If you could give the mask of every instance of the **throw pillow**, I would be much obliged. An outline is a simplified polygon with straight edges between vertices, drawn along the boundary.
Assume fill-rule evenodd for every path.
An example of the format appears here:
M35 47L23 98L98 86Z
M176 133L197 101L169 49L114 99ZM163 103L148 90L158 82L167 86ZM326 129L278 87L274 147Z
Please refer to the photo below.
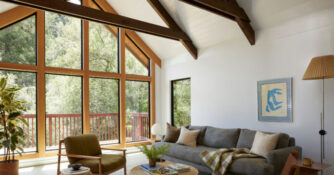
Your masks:
M193 131L186 129L188 128L182 127L181 130L180 135L176 143L186 145L193 147L196 147L196 142L198 134L199 136L200 130L191 130Z
M174 143L178 140L180 133L180 128L173 127L173 126L168 123L167 122L166 132L166 136L165 134L164 141L166 142L170 142Z
M280 134L268 134L258 131L257 131L255 135L255 136L252 147L250 152L264 157L267 158L268 153L273 150L274 150L277 144L278 139Z

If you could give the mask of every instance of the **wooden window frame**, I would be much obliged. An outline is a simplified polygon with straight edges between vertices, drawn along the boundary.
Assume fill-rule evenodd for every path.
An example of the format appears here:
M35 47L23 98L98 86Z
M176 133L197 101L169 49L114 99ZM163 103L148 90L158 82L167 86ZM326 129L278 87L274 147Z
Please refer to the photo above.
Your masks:
M175 126L174 123L174 85L173 87L174 82L182 81L186 80L190 80L191 82L191 78L189 77L186 78L171 80L171 125L174 126Z
M139 37L134 31L118 28L119 66L119 73L101 72L89 70L89 21L85 20L82 20L82 69L75 69L52 67L45 66L45 11L33 9L21 6L19 6L0 14L0 28L3 28L36 13L36 33L37 61L36 65L31 65L11 63L0 62L0 69L28 72L32 72L36 73L37 79L37 109L36 113L37 117L37 152L24 154L22 157L17 156L16 159L26 159L52 156L56 156L57 151L46 151L46 116L46 99L45 74L53 74L79 76L82 78L82 112L83 133L90 133L89 106L89 78L106 78L119 80L119 144L115 144L106 146L110 148L121 148L137 146L144 144L152 144L148 141L126 143L126 105L125 101L126 95L125 86L126 80L149 82L150 95L149 99L150 103L149 115L150 127L155 123L155 65L161 67L161 61L155 54ZM126 48L125 38L128 34L138 47L150 60L148 62L150 75L148 76L126 74L125 69L125 46ZM83 6L88 6L90 0L82 0ZM110 4L107 8L111 8ZM152 138L151 132L150 137Z

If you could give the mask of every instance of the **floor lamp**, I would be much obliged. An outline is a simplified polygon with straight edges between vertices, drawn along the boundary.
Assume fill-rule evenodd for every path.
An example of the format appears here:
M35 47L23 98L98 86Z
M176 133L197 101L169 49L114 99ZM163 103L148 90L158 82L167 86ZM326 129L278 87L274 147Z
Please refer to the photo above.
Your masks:
M320 117L321 124L321 128L319 132L320 136L321 154L321 164L325 158L325 141L324 143L326 133L325 126L325 111L324 107L325 99L325 79L332 78L334 78L334 55L328 55L326 56L322 56L313 58L308 66L308 67L304 75L303 80L314 80L321 79L322 81L323 92L322 101L322 111Z

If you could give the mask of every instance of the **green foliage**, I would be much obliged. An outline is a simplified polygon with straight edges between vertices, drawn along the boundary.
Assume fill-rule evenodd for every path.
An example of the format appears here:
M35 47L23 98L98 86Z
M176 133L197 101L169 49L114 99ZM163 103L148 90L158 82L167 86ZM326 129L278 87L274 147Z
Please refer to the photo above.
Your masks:
M148 159L151 160L155 160L161 158L164 154L168 153L168 152L167 148L168 149L170 145L168 144L163 144L162 146L158 147L157 147L154 145L153 144L150 148L146 145L143 145L139 147L138 147L143 154L145 154Z
M25 134L23 128L24 125L28 125L25 119L22 118L22 112L25 111L24 103L27 103L24 101L19 101L15 100L15 96L20 89L21 88L7 88L7 81L5 78L1 78L0 83L0 99L1 97L0 106L0 116L1 114L0 123L0 149L4 148L4 161L14 160L14 153L17 152L20 156L23 151L23 147L25 143Z
M0 61L5 62L23 64L36 64L36 53L35 49L36 43L36 39L35 16L32 16L23 21L16 23L12 25L8 26L0 31Z
M191 92L190 87L191 89L190 83L190 79L188 79L184 80L174 81L173 88L173 92L174 92L173 96L174 102L173 100L174 107L173 105L174 117L174 125L178 127L191 124L191 119L190 115L191 107Z
M111 72L118 72L118 44L117 37L113 33L108 30L107 26L103 25L103 24L92 22L90 22L89 29L89 54L90 58L89 62L90 70L96 71Z

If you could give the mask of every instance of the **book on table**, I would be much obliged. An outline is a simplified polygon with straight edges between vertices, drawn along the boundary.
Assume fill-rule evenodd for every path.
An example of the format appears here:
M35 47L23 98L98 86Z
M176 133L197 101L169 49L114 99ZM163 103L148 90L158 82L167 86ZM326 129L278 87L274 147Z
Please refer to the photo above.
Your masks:
M172 164L168 165L168 169L169 168L178 172L181 173L181 172L185 172L190 171L190 167L186 165L177 163L176 164Z
M176 175L180 172L178 172L169 168L165 168L162 166L158 164L154 167L151 167L147 164L142 164L144 165L140 165L140 168L149 173L152 175Z

